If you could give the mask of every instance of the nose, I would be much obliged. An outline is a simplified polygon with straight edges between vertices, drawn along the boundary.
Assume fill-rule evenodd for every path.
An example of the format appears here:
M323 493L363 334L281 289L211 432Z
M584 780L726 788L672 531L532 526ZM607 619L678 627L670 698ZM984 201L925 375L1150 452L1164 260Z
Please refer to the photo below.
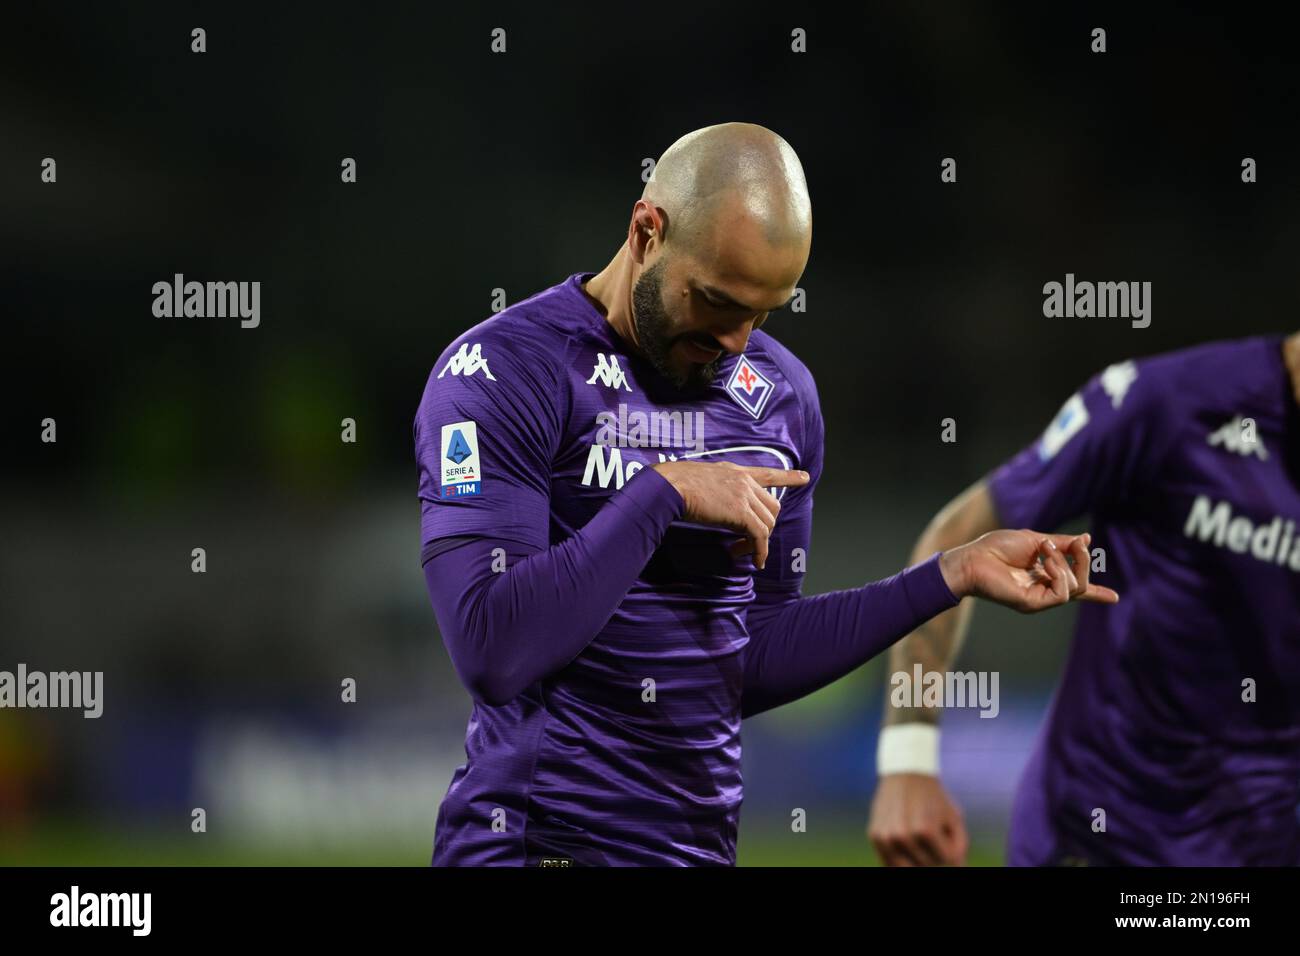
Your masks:
M710 330L712 335L725 351L732 354L739 354L744 352L749 338L755 326L756 317L747 320L741 324L727 327L721 327Z

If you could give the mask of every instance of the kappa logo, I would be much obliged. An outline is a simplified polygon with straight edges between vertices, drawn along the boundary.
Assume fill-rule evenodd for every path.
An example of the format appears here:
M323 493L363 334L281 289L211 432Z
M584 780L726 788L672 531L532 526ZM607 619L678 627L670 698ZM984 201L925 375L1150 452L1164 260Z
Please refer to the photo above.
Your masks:
M767 403L775 389L773 383L754 367L744 355L742 355L726 384L726 391L736 402L756 419L760 417Z
M598 359L591 377L586 380L586 384L594 384L598 381L604 386L616 389L621 387L625 390L631 392L632 390L619 363L617 355L612 354L608 357L603 353L597 353Z
M481 346L476 342L471 349L467 343L462 343L459 349L448 361L437 377L441 379L449 369L453 375L461 375L470 376L481 369L488 380L495 380L481 351Z
M1228 451L1247 457L1254 455L1266 462L1270 456L1257 434L1254 420L1239 415L1207 436L1207 443L1216 447L1221 447Z
M1136 364L1131 360L1109 366L1100 375L1100 385L1111 399L1113 407L1119 409L1131 385L1136 381L1138 374Z

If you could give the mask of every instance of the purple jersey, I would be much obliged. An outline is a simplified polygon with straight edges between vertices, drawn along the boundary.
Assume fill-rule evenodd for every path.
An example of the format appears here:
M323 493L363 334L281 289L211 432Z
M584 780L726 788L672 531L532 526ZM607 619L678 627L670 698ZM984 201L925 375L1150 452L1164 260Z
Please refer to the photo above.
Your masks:
M740 651L746 642L745 611L753 596L753 563L737 565L726 549L737 535L674 522L651 562L596 640L555 679L501 707L475 706L467 741L468 764L458 770L439 813L435 861L492 859L491 847L512 844L489 826L497 806L505 829L527 827L529 854L574 857L564 832L583 830L583 843L604 849L603 861L732 863L740 802ZM805 368L771 338L756 331L743 357L728 357L707 396L697 401L672 401L657 373L629 351L579 285L593 274L581 272L464 333L437 362L419 417L435 446L459 430L481 466L471 486L435 467L422 469L423 542L487 530L508 540L518 531L517 508L549 513L550 540L522 542L539 548L569 537L644 467L674 456L819 471L820 422L812 380ZM807 487L783 495L783 522L811 502ZM625 845L621 833L631 823L647 849Z
M745 354L727 356L710 388L688 399L631 352L581 286L594 273L579 273L474 327L453 342L434 365L414 424L426 581L453 664L475 700L466 738L467 763L457 770L437 816L434 864L537 864L552 859L580 864L733 864L741 798L740 719L800 697L847 673L934 614L955 604L936 557L879 583L807 598L800 594L809 545L813 490L822 468L822 421L812 376L792 354L762 332L752 333ZM650 466L668 459L694 459L807 471L809 484L775 491L782 504L763 572L728 550L737 534L684 521L679 492Z
M1002 524L1051 529L1085 514L1092 514L1093 549L1104 549L1105 570L1094 578L1123 595L1118 606L1083 605L1067 663L1014 802L1008 862L1021 865L1079 862L1128 865L1294 865L1300 863L1300 417L1276 336L1218 343L1109 367L1070 398L1041 438L995 472L988 483Z

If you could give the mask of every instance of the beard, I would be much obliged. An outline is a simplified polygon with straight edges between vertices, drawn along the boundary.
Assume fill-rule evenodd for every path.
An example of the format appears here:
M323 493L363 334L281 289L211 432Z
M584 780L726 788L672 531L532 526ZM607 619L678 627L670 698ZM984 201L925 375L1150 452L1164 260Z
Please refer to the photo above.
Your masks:
M715 380L725 353L706 364L687 363L685 369L674 367L670 352L678 337L670 335L670 322L663 305L662 288L664 261L662 256L654 265L643 271L636 281L632 293L633 320L639 344L646 358L655 370L678 388L690 392L703 391Z

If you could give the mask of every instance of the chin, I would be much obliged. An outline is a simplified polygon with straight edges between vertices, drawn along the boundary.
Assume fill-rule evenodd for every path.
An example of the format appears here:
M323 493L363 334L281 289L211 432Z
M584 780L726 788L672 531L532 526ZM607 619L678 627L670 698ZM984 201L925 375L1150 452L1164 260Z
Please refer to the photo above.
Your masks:
M717 375L719 362L715 361L708 363L691 365L687 373L686 387L693 390L705 390L715 381Z

